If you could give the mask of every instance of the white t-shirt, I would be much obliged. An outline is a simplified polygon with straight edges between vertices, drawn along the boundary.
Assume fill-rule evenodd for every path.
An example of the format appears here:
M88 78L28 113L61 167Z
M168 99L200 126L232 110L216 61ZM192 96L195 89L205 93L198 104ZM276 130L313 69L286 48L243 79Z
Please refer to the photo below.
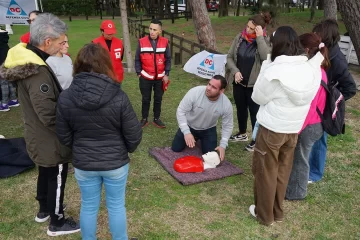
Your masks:
M61 86L64 90L67 89L70 85L73 79L72 73L73 71L73 66L71 58L67 55L63 55L63 57L53 56L48 57L47 61L46 62L51 68L56 75L57 78Z

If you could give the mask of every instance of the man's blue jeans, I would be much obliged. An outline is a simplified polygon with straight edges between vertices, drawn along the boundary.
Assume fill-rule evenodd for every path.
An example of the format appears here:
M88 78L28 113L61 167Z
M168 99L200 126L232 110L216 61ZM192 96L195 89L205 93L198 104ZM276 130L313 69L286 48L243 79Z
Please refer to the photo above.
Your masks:
M326 160L327 146L327 134L325 131L323 135L318 141L316 141L312 148L310 155L309 162L310 167L309 180L314 181L314 182L318 181L322 178L324 173Z
M106 197L106 204L108 211L109 225L113 240L127 240L127 226L125 202L125 192L128 173L129 163L124 166L115 170L105 171L85 171L75 168L75 177L77 180L80 187L81 195L80 225L83 240L96 240L97 218L101 197L102 184L104 184Z

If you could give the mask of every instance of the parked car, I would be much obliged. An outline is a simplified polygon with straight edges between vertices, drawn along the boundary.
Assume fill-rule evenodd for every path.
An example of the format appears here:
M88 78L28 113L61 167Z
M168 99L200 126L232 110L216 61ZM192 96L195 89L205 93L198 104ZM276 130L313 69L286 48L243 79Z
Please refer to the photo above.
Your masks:
M206 6L208 11L218 11L219 7L219 5L217 1L209 0L211 1L206 1Z
M186 11L186 4L185 0L176 0L175 1L177 1L178 5L178 12L181 12ZM170 8L172 13L174 12L174 0L172 0L170 0Z

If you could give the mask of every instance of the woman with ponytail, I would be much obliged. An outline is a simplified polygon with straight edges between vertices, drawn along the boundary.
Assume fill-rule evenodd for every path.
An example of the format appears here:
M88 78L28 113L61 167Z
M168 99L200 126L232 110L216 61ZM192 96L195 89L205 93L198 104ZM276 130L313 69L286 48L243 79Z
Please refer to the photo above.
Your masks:
M291 200L303 200L307 194L307 187L309 176L309 157L313 144L322 137L324 131L321 123L321 119L317 111L317 107L322 114L324 111L326 100L326 90L320 85L317 94L311 103L310 108L302 128L299 134L294 156L293 166L286 192L286 199ZM326 72L330 66L330 61L328 55L328 50L324 43L321 42L321 37L313 33L306 33L299 37L301 43L309 59L316 55L319 51L324 57L321 67L322 79L326 84L328 82Z
M256 81L260 71L262 61L266 59L268 53L270 53L270 48L266 36L266 26L271 20L271 15L268 13L263 13L250 17L244 29L234 39L227 56L227 63L228 81L233 83L233 94L237 110L237 116L239 129L238 133L232 136L229 140L234 142L241 141L248 141L247 130L248 110L250 113L250 117L253 131L256 121L256 117L259 107L251 98L253 87ZM255 141L253 141L245 148L250 151L253 151Z

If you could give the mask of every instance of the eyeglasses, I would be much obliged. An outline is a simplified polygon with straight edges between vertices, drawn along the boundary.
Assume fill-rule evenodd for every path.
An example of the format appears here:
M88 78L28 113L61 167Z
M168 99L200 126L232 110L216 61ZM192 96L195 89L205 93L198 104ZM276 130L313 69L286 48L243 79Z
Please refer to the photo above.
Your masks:
M27 20L26 21L30 24L36 19L29 19Z

